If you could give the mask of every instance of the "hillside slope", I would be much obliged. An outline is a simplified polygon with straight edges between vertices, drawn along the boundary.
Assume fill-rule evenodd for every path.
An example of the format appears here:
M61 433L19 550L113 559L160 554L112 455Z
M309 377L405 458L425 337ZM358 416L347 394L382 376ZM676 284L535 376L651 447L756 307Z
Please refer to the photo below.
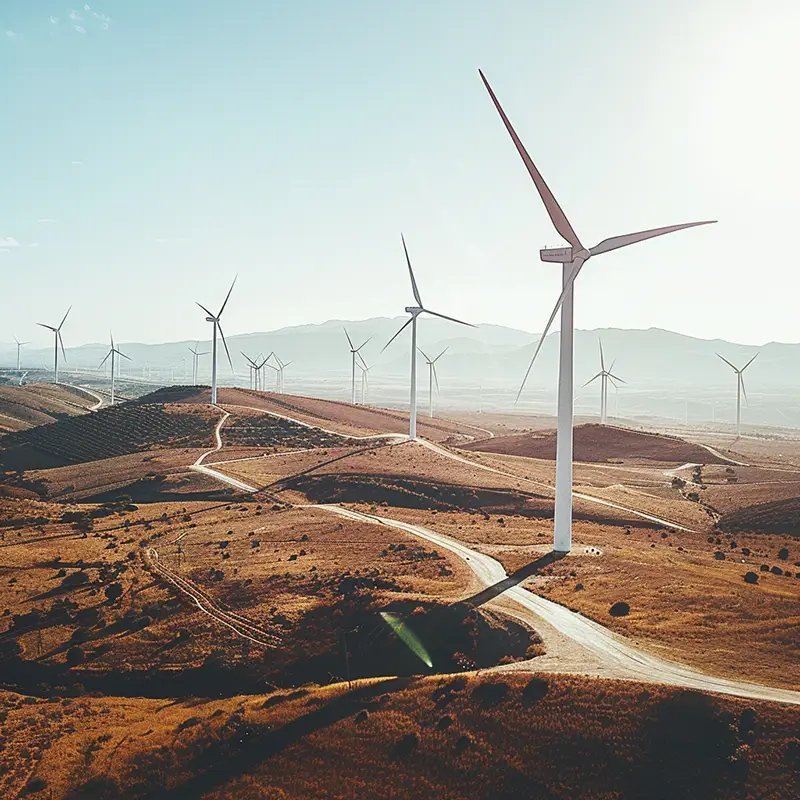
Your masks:
M40 425L45 425L64 418L88 413L89 409L96 401L87 393L73 387L43 383L35 383L22 386L0 385L0 433L17 431Z
M672 463L727 463L702 446L687 442L679 438L605 425L585 424L574 428L574 457L575 461L594 462L647 460ZM545 432L524 433L487 439L463 445L464 449L550 460L554 460L556 456L556 434L553 430Z

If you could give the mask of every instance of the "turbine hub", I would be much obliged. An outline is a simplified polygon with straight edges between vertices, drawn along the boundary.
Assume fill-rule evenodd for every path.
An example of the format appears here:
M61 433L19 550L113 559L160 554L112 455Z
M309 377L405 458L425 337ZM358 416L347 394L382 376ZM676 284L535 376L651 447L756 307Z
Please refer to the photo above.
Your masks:
M420 307L415 307L411 306L413 307L406 307L405 310L406 312L415 316L420 314L424 310Z

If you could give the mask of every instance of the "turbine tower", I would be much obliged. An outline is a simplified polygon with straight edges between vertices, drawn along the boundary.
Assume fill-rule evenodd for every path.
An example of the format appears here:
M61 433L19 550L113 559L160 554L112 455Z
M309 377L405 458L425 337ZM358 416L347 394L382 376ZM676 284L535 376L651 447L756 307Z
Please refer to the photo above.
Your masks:
M573 284L585 262L592 257L652 238L680 230L710 223L715 221L690 222L606 238L590 249L585 248L520 140L483 73L479 70L480 76L538 191L556 231L569 243L568 247L540 250L540 257L545 262L562 264L562 290L540 339L521 386L518 400L531 369L557 313L561 312L556 470L556 489L554 531L554 551L568 553L571 549L572 510L573 404Z
M192 378L193 385L197 385L199 357L208 354L208 351L199 351L199 340L193 348L188 348L190 353L193 355Z
M368 382L368 375L373 366L367 365L366 361L359 355L359 361L358 366L361 370L361 405L367 405L368 399L368 391L369 387Z
M278 364L278 392L282 394L285 393L284 372L285 368L289 366L293 361L286 362L282 362L280 358L275 354L274 355L275 359Z
M744 395L745 402L747 402L747 397L744 383L743 374L749 365L754 361L758 354L758 352L740 369L738 368L723 356L717 352L717 356L721 359L733 369L737 376L737 391L736 414L736 423L737 437L741 436L741 403L742 395Z
M17 350L16 370L18 373L21 369L21 347L30 343L31 342L21 342L14 336L14 340L16 344Z
M382 349L381 352L385 351L389 346L410 323L412 327L411 358L410 395L409 439L413 441L416 437L416 420L417 416L416 399L417 326L417 317L424 313L471 327L476 327L469 323L439 313L425 308L418 289L404 238L401 233L401 238L408 268L413 292L417 305L404 308L406 313L410 314L410 319L406 321Z
M51 326L43 323L36 323L54 332L54 381L58 385L58 354L60 345L63 358L66 362L66 356L63 344L63 340L61 334L61 329L71 310L71 305L62 319L61 323L56 327Z
M449 348L448 344L435 358L430 359L422 349L418 348L425 359L429 369L429 417L433 418L434 414L434 398L433 394L434 380L437 393L439 392L438 376L436 372L435 364Z
M355 347L349 334L345 327L343 325L343 329L347 338L351 355L351 404L356 405L356 361L357 357L361 358L360 353L361 349L372 339L372 335L358 347Z
M236 282L237 276L234 279L227 295L220 309L219 313L216 316L200 303L195 303L207 314L206 321L211 322L213 326L212 345L212 371L211 404L217 404L217 331L220 334L232 372L233 372L233 365L221 325L220 320Z
M128 356L121 352L115 345L112 332L112 334L110 334L111 342L110 350L98 367L99 370L106 362L110 357L111 361L111 397L110 404L112 407L115 403L115 389L116 367L116 360L115 356L120 356L128 360L132 360Z
M605 425L607 420L608 408L608 384L609 380L617 389L618 386L616 382L625 383L625 381L612 373L615 362L614 360L607 371L604 364L604 355L601 341L599 341L601 367L601 371L585 383L582 388L590 384L599 378L601 379L601 399L600 424Z

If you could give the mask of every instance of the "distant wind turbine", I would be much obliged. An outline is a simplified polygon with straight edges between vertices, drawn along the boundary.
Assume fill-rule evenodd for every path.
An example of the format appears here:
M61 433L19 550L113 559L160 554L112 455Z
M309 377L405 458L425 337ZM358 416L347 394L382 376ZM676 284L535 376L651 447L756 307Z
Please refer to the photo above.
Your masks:
M429 415L432 419L434 415L434 403L433 388L435 383L437 393L439 393L439 389L438 376L436 372L435 364L444 354L449 348L448 344L435 358L430 359L422 349L418 348L425 359L429 369Z
M61 330L66 319L71 310L71 305L62 319L61 323L56 327L51 326L43 323L36 323L54 332L54 382L58 385L58 362L59 346L60 346L63 358L66 362L66 356L63 344L63 339L61 335Z
M111 367L111 395L110 404L112 407L115 403L115 381L117 373L116 368L116 357L117 355L128 360L132 360L128 356L121 352L115 345L113 337L113 334L110 334L111 342L110 350L98 367L98 369L104 365L109 358L111 359L110 363Z
M204 306L198 302L197 305L207 314L206 321L211 322L213 326L212 347L212 371L211 404L217 404L217 333L219 331L232 372L233 372L233 365L223 331L221 327L220 320L232 292L238 276L237 275L232 283L228 293L220 309L219 313L215 315Z
M618 387L616 382L625 383L625 381L612 373L615 362L614 360L607 371L604 363L604 355L601 340L599 343L601 367L601 371L585 383L583 386L587 386L599 378L601 381L601 399L600 424L605 425L607 420L608 408L608 384L609 380L617 389Z
M359 361L358 366L361 370L361 405L367 405L368 399L368 388L369 390L368 378L369 372L372 368L372 366L368 365L364 359L359 354Z
M16 371L20 372L21 366L21 347L30 343L31 342L21 342L15 337L13 337L17 347L17 352Z
M411 315L409 320L404 323L383 348L381 352L385 351L389 346L410 323L412 327L411 356L410 396L409 439L413 441L416 437L416 420L417 416L416 397L417 327L417 319L420 314L425 313L450 321L471 327L475 326L452 317L447 316L424 307L416 282L405 241L401 233L401 238L408 268L413 292L417 305L406 307L405 311Z
M293 361L286 362L282 362L280 358L275 354L273 354L278 364L278 392L282 394L285 393L284 371Z
M29 371L25 371L25 372L21 374L19 380L19 384L20 386L24 385L25 378L26 378L29 373Z
M356 359L361 357L360 354L361 349L372 339L372 336L365 340L359 347L355 347L349 334L346 328L343 325L343 329L347 338L350 350L351 356L351 404L356 405Z
M573 412L573 283L585 263L592 257L655 237L696 226L709 224L714 221L691 222L632 233L605 239L591 249L585 248L520 140L483 73L479 71L480 76L538 191L556 231L569 243L569 247L540 250L542 261L562 264L562 291L544 329L517 396L519 398L531 369L557 313L561 311L556 470L556 488L554 530L554 551L568 553L571 549L572 505Z
M754 361L758 354L758 352L740 369L738 368L722 355L716 352L718 357L731 367L737 375L737 390L736 413L736 423L737 437L741 435L741 403L742 395L744 395L745 402L747 402L747 396L743 376L744 372L750 364Z

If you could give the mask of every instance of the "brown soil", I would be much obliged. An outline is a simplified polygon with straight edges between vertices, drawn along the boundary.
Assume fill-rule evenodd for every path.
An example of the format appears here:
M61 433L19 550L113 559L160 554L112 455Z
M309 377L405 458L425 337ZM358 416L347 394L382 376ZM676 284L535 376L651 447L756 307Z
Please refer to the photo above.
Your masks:
M8 385L0 386L0 433L26 429L30 427L52 423L59 419L87 413L90 406L94 405L96 401L80 390L60 385L33 383L21 387Z
M588 424L574 427L574 457L576 461L595 462L647 460L680 464L689 462L706 463L722 463L719 459L700 446L675 438L617 427ZM520 434L486 439L463 445L464 449L553 460L556 454L556 441L555 430L544 433Z

